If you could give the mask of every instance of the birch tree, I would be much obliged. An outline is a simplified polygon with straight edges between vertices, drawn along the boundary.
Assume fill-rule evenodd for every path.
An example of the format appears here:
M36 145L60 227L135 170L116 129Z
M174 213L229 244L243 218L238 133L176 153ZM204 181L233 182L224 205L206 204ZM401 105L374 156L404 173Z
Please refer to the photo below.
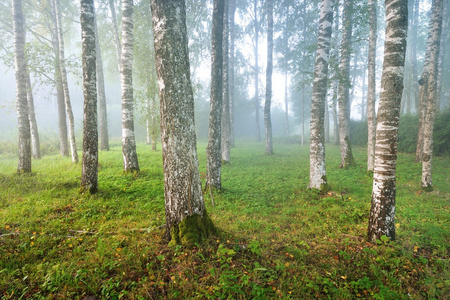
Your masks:
M118 63L118 67L119 73L121 72L121 68L122 46L120 42L117 23L117 18L115 9L114 0L110 0L108 1L110 13L111 14L112 28L113 33L114 45L116 49L117 59Z
M28 112L27 93L27 75L25 53L24 49L25 43L25 33L24 20L21 0L13 0L12 4L14 44L15 59L16 96L16 108L18 120L18 138L19 142L18 157L19 158L17 172L20 173L31 173L31 142L30 125Z
M349 135L349 89L350 79L349 75L351 51L352 25L352 20L353 0L344 0L344 4L342 24L343 28L342 33L342 37L340 51L339 74L338 103L339 105L339 133L341 160L340 167L345 169L355 164L352 152Z
M273 61L273 0L266 0L267 16L268 27L267 36L267 56L266 79L266 84L265 103L264 110L265 132L265 154L269 155L273 154L272 126L271 117L271 111L272 85Z
M120 70L121 74L122 106L122 150L124 165L124 171L127 172L139 171L139 166L136 148L134 125L133 90L133 76L132 72L133 60L133 0L122 0L122 35L121 66Z
M151 5L155 50L155 57L159 90L161 117L161 139L162 143L165 192L166 234L173 244L191 244L201 241L215 231L214 226L206 211L202 193L196 147L196 138L194 120L194 103L190 72L186 23L186 9L184 0L151 0Z
M259 66L258 62L259 38L259 26L260 28L258 17L258 0L254 0L254 12L253 10L254 16L254 55L255 63L254 67L255 77L255 97L254 101L255 109L255 113L256 137L258 142L261 141L259 114L260 103L259 96Z
M310 165L309 188L321 190L327 189L328 185L326 176L325 153L324 126L324 113L327 90L328 72L329 53L332 30L334 0L321 0L318 40L314 73L313 91L311 103L310 138Z
M29 119L30 123L31 142L32 152L32 157L36 159L41 159L40 142L39 133L37 123L35 112L34 104L34 100L31 81L30 74L29 70L27 65L26 67L27 101Z
M229 50L229 75L228 79L229 83L229 95L230 127L230 147L235 147L234 132L234 103L235 95L234 91L235 83L234 85L235 71L235 20L236 4L236 0L229 0L229 25L228 23L229 31L229 43L230 41Z
M433 129L436 110L436 103L438 103L439 95L437 87L438 65L441 37L442 23L443 0L434 0L434 6L432 11L433 19L432 27L430 28L431 36L431 41L429 57L428 82L426 117L423 126L423 143L422 166L422 188L429 191L433 189L432 184L432 169L433 135Z
M81 0L81 14L80 19L81 25L82 47L83 88L84 99L83 128L83 148L82 163L81 186L81 192L88 192L92 194L98 191L98 144L97 121L97 88L96 71L97 67L96 60L96 54L97 50L96 43L94 4L94 0Z
M103 70L103 64L100 46L99 37L97 26L97 21L96 16L94 10L94 24L95 36L96 64L96 75L97 79L98 107L99 139L100 143L99 142L100 150L110 151L109 150L108 121L107 120L107 108L106 101L105 84Z
M56 0L52 0L54 7L56 21L57 35L59 55L59 69L62 86L64 101L68 123L68 130L72 161L78 164L78 156L76 143L75 136L75 129L74 118L72 110L68 83L67 74L65 63L65 58L64 41L62 23L61 16L60 1Z
M405 60L408 15L407 0L385 0L385 6L386 22L384 59L381 83L381 90L377 124L375 152L375 159L372 197L368 229L368 240L373 241L379 239L384 235L393 241L395 237L395 209L396 187L396 170L398 127L403 87L403 76Z
M230 163L230 87L229 80L230 76L229 53L229 1L225 0L224 7L223 32L223 44L222 48L223 54L223 70L222 74L223 82L223 99L221 122L221 143L222 163Z
M368 64L368 84L367 107L368 136L367 151L368 160L367 161L367 172L373 172L375 151L375 142L376 134L375 136L376 117L375 113L376 91L375 77L376 75L375 71L376 67L376 54L377 32L377 8L376 10L377 1L373 0L369 0L369 41Z
M223 54L222 50L223 32L224 0L214 0L212 33L211 68L211 82L210 105L208 143L206 151L207 157L207 184L211 190L213 188L221 189L221 126L222 104L223 97L222 90L222 82Z

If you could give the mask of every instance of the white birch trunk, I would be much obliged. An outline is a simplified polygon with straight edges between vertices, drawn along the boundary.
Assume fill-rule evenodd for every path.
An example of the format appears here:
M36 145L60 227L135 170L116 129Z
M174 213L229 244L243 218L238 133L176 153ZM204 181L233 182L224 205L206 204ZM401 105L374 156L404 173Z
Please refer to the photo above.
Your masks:
M82 163L81 186L81 192L88 192L92 194L98 191L98 143L97 120L97 105L96 54L97 50L96 43L94 6L94 0L81 0L81 14L80 18L81 26L82 48L83 87L84 100L83 119L83 148Z
M228 18L229 6L229 1L225 0L224 8L223 31L223 45L222 49L223 53L223 75L222 73L223 81L223 94L223 100L221 122L221 143L222 163L230 163L230 98L230 89L229 80L230 76L229 61L229 22Z
M184 0L151 0L152 19L155 45L155 58L159 90L161 117L161 137L163 153L163 160L165 191L166 231L173 244L191 244L201 241L214 231L214 226L207 214L202 194L198 163L194 117L194 101L190 75L187 33L186 26L186 9Z
M235 44L235 32L234 28L235 24L236 0L229 0L230 12L229 10L230 15L229 22L230 41L229 65L229 101L230 109L229 107L230 113L230 147L235 147L234 126L234 76L235 68L234 70Z
M344 0L343 21L343 28L341 45L340 50L340 61L339 65L340 81L338 91L339 117L339 133L341 160L340 167L345 169L355 164L351 148L349 133L349 89L350 79L349 74L351 49L352 27L352 20L353 0Z
M68 118L68 130L72 161L78 164L78 156L76 143L75 136L75 129L74 118L72 110L66 68L65 64L64 43L60 5L60 1L54 0L54 8L56 20L57 30L58 43L59 55L59 70L60 70L62 86L67 118Z
M267 156L273 154L273 141L272 132L271 111L272 89L273 58L273 0L266 0L267 16L268 25L267 32L267 55L266 84L265 103L264 110L265 132L265 152Z
M310 139L310 161L309 188L316 189L323 191L329 188L326 176L325 151L324 128L324 111L327 92L328 70L329 55L333 17L333 0L322 0L321 3L319 24L318 45L315 64L314 75L313 90L311 104ZM303 102L305 101L303 93Z
M206 151L207 157L207 184L211 190L213 188L221 189L221 125L223 96L222 92L223 60L223 49L222 51L223 32L224 0L214 0L213 17L212 33L211 68L211 82L210 105L208 143Z
M122 0L122 29L121 72L122 107L122 152L125 172L132 172L140 170L138 160L136 149L134 126L133 79L132 69L133 61L133 0Z
M255 109L255 115L256 135L256 139L258 142L261 141L260 127L259 116L260 105L259 94L259 66L258 62L259 32L258 7L258 0L254 0L253 5L254 3L254 27L255 33L254 50L255 64L254 68L255 76L255 97L254 101Z
M32 150L32 154L33 158L37 159L41 158L40 146L40 142L38 129L35 112L34 105L34 100L30 75L28 68L26 65L27 72L26 76L27 84L27 96L28 112L30 124L31 140Z
M19 142L18 157L19 158L17 172L20 173L31 173L31 139L27 97L27 75L25 53L24 49L25 43L25 32L24 19L22 9L22 0L13 0L12 6L13 6L13 26L14 40L15 62L16 94L16 108L18 120L18 138Z
M114 4L114 0L109 0L109 7L111 15L112 22L112 26L114 43L116 50L118 65L118 70L120 74L121 72L121 68L122 46L120 42L118 30L117 20L115 8Z
M431 39L428 74L428 84L426 117L424 121L422 165L422 188L428 191L432 190L432 165L433 143L433 129L436 110L436 104L439 98L437 87L438 64L440 47L442 24L442 18L443 0L434 0L434 8L432 12L433 16L433 23L430 29L432 38Z
M367 172L373 172L374 167L376 128L376 116L375 112L376 92L376 85L375 81L376 73L376 54L377 32L377 1L373 0L369 0L369 41L368 64L368 84L367 107L368 136L367 151L368 158L367 163Z
M368 230L368 240L373 241L379 239L384 235L393 241L395 237L395 209L396 187L396 167L398 132L398 125L403 87L403 76L405 60L407 27L408 23L408 13L407 0L385 0L386 12L386 25L384 59L381 83L381 90L377 124L375 154L375 162L373 180L373 188Z

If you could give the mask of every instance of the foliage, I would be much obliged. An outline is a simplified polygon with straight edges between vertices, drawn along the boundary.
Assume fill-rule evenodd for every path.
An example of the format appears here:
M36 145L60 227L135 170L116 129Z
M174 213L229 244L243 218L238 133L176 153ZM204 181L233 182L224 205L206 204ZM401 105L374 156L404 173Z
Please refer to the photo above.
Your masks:
M36 298L81 299L91 295L101 299L188 299L271 299L275 298L296 299L320 298L343 299L357 298L394 299L445 298L449 290L449 217L448 200L450 193L447 173L450 167L449 158L437 157L433 175L435 192L423 194L420 188L421 165L415 163L413 155L398 154L396 241L372 244L365 241L372 183L365 170L366 149L358 147L353 148L358 167L347 170L339 170L339 150L337 146L327 145L327 177L333 190L323 195L307 189L309 147L294 144L277 143L275 156L265 156L261 143L251 144L238 139L232 154L232 163L223 167L223 191L214 195L216 206L211 207L209 195L205 195L208 213L219 232L190 249L180 246L169 247L164 239L164 190L161 153L148 151L146 145L138 144L142 172L135 174L123 174L120 142L112 143L111 151L99 153L99 193L92 196L78 194L81 165L71 163L70 158L48 155L33 163L34 174L15 175L16 159L2 155L0 159L0 285L0 297L5 299ZM199 152L200 172L205 172L205 150ZM205 143L200 143L198 149L205 149Z

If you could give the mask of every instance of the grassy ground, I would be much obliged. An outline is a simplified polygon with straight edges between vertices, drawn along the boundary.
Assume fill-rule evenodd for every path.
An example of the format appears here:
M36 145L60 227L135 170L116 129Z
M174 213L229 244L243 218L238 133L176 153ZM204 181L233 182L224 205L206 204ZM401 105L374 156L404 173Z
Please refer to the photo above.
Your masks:
M449 239L450 159L434 157L434 192L424 194L420 189L421 167L411 155L400 155L398 161L397 206L397 238L396 242L366 243L365 238L370 205L371 179L365 172L365 148L354 149L358 167L340 171L338 147L327 145L328 178L333 190L326 195L319 195L305 188L308 184L309 152L307 146L275 144L275 156L264 156L264 145L240 141L232 152L232 164L223 167L223 192L214 195L216 206L212 207L209 195L205 196L208 213L221 232L204 243L190 249L179 247L169 248L162 238L164 231L164 194L161 153L150 151L147 145L137 145L142 172L136 175L122 175L121 145L115 144L110 151L100 153L99 193L91 197L78 194L81 169L67 158L48 156L33 162L33 175L16 175L16 157L0 156L0 297L4 299L29 298L78 299L93 295L98 299L181 299L192 298L207 299L259 299L350 298L399 299L446 298L450 294L449 253ZM199 144L200 168L204 178L206 144Z

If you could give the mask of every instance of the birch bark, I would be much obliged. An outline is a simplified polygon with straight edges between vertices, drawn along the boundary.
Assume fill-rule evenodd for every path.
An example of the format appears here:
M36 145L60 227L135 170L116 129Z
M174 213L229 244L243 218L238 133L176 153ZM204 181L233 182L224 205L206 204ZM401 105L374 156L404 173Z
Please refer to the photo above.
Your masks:
M367 163L367 172L373 172L374 166L376 127L376 116L375 111L376 91L375 74L376 66L376 54L377 32L377 8L376 10L377 1L373 0L369 0L369 41L368 64L368 84L367 107L368 136L367 151L368 158Z
M395 237L395 209L396 187L396 167L398 132L398 125L403 88L403 77L405 60L408 13L407 0L385 0L386 20L385 47L383 69L381 83L381 90L377 124L375 152L375 160L372 197L368 230L368 240L373 241L379 239L384 235L393 241Z
M271 117L271 110L272 88L273 59L273 0L266 0L267 18L268 23L267 32L267 55L266 84L265 103L264 110L265 132L265 152L267 156L273 154L272 126Z
M162 143L165 192L166 232L172 244L191 244L199 242L215 231L214 226L206 211L203 199L199 174L194 117L194 101L190 75L186 21L186 9L184 0L151 0L152 19L155 45L155 58L159 90L161 118L161 139Z
M116 13L115 9L114 0L109 0L109 6L112 22L112 26L114 43L116 50L118 64L118 68L120 74L121 72L121 68L122 46L120 42L118 30Z
M340 57L339 70L340 76L338 92L339 116L339 128L340 144L341 160L340 167L345 169L355 164L352 152L349 136L349 88L350 80L349 76L351 49L352 27L352 20L353 0L344 0L343 19L343 28L341 45L340 50Z
M230 89L229 78L230 78L229 59L229 1L225 0L224 7L223 32L223 45L222 49L223 53L223 75L222 73L223 81L223 100L221 122L221 143L222 163L230 163Z
M139 166L136 147L134 127L133 88L133 75L132 71L133 59L133 0L122 0L122 45L121 56L121 79L122 101L122 150L124 165L124 172L130 172L139 171Z
M30 74L28 69L28 65L26 66L27 94L27 98L28 112L30 124L31 140L32 154L33 158L37 159L41 158L40 146L40 142L38 129L35 112L34 103L34 99L32 89Z
M96 43L94 5L94 0L81 0L81 13L80 18L81 26L82 48L83 87L84 100L83 131L83 152L82 159L81 192L88 192L92 194L98 191L98 143L97 120L97 105L96 54L97 50Z
M323 191L328 188L328 184L326 176L325 151L324 128L324 113L327 90L329 55L333 17L333 0L321 0L318 40L318 45L315 64L314 75L313 90L311 104L310 139L310 163L309 188L316 189Z
M65 63L64 40L63 33L61 16L60 1L56 0L53 0L56 22L57 30L57 34L59 54L59 68L61 79L65 106L68 123L68 128L69 138L72 160L73 162L78 163L78 156L76 143L75 136L75 129L73 112L72 110L68 83L67 74Z
M429 58L428 81L427 101L426 116L424 121L422 165L422 188L428 191L433 190L432 181L432 165L433 143L433 129L435 116L437 107L436 108L436 103L438 103L439 96L437 88L438 65L441 37L443 1L441 0L434 0L434 9L432 10L433 18L433 23L430 29L431 35L431 41Z
M14 42L15 60L16 96L16 108L18 120L18 138L19 142L18 157L18 162L17 173L31 173L31 140L29 116L28 112L27 93L27 75L25 53L24 49L25 43L25 33L24 20L21 0L13 0L12 4L13 10L13 24Z
M212 188L221 189L221 124L223 97L222 90L223 70L223 51L222 47L223 39L224 0L214 0L213 16L212 35L211 66L211 82L210 105L209 124L208 143L206 151L207 157L207 184L211 190Z
M109 141L108 130L107 111L106 98L105 87L103 69L103 64L98 33L96 16L94 11L95 48L96 54L96 75L97 79L98 107L99 138L100 142L99 145L101 150L109 151Z

